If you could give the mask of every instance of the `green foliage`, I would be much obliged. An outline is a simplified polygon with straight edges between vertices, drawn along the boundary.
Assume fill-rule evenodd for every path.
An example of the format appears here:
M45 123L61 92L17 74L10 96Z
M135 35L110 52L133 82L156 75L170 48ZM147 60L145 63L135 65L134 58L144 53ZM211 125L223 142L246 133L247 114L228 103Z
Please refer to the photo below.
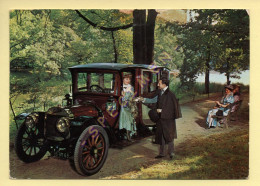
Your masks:
M74 10L55 10L52 17L54 22L58 25L64 25L70 33L73 33L74 41L66 43L71 54L69 58L70 60L79 64L98 62L111 62L115 61L114 56L112 33L107 31L102 30L91 26L79 17ZM118 10L80 10L81 13L93 22L99 26L112 27L120 26L127 24L131 21L132 16L122 13ZM127 61L132 61L132 35L131 30L120 30L114 33L118 57L118 62L123 63Z
M69 92L69 87L71 80L70 73L67 68L74 65L98 62L114 62L114 53L112 33L95 28L83 21L74 10L11 10L10 15L10 104L15 114L37 110L43 110L56 105L60 104L64 95ZM119 26L127 24L132 21L132 15L122 13L118 10L82 10L83 14L100 26L111 27ZM114 39L118 57L118 62L125 63L132 63L132 31L128 29L114 32Z
M120 30L116 32L116 43L118 50L118 63L124 63L131 64L133 60L132 61L133 55L133 42L132 31L130 30Z
M85 22L74 10L11 10L10 15L10 98L11 104L15 104L19 99L25 95L26 99L23 105L30 104L26 110L30 110L36 109L45 103L50 102L58 105L58 101L50 101L53 97L62 96L69 91L68 89L70 82L70 73L67 68L74 65L98 62L111 62L115 61L115 51L117 55L117 62L122 63L132 63L133 59L133 38L131 29L126 29L113 32L114 39L111 32L102 30L98 27L103 26L108 28L120 26L128 24L132 22L133 18L132 14L123 13L119 10L80 10L81 13L98 26L94 27ZM171 69L180 69L181 73L179 76L181 83L176 82L172 87L176 93L181 99L202 93L202 85L194 84L198 74L205 71L208 67L205 65L210 51L210 69L214 69L222 73L230 73L237 72L232 76L238 76L240 71L248 68L249 44L249 21L248 16L244 10L195 10L198 14L195 21L182 25L174 24L163 21L156 23L155 30L155 35L154 58L157 64L165 66ZM220 87L211 83L210 88L211 92L219 91ZM15 113L21 111L15 107L14 109Z
M169 88L170 86L170 90L173 91L176 96L180 101L180 103L185 103L193 101L202 99L208 97L208 94L205 94L204 87L205 89L205 83L197 82L194 83L191 88L186 87L181 83L179 78L171 78ZM217 94L223 95L224 93L224 85L220 83L216 83L214 82L210 84L209 89L210 90L209 95L212 96L216 95ZM246 86L242 84L239 84L241 93L242 92L248 92L249 90L249 86Z
M183 64L183 55L182 51L180 51L178 42L177 41L177 36L173 35L170 31L169 28L167 28L165 23L158 23L157 25L156 23L155 33L155 37L154 56L154 62L155 60L158 65L166 66L170 69L180 69Z
M196 14L193 20L185 24L174 23L167 23L165 31L168 31L177 37L177 43L182 47L183 53L183 64L180 69L181 71L180 78L183 86L189 88L193 88L196 79L198 74L206 71L213 70L226 74L227 78L232 77L238 77L240 72L249 68L249 17L245 10L209 10L193 10Z
M233 77L237 78L241 70L247 70L249 67L249 17L245 10L230 10L228 11L224 11L220 12L219 21L216 25L217 29L220 30L229 31L225 34L221 33L220 32L219 37L222 43L222 48L219 57L219 61L215 62L216 69L221 73L231 74L231 76L233 72Z
M37 71L39 69L51 72L52 75L59 75L64 76L65 70L67 67L75 64L82 64L96 62L114 62L114 57L113 40L110 32L104 31L89 25L76 14L74 10L15 10L10 12L10 28L11 62L11 69L27 68L29 67ZM94 22L100 26L112 27L127 24L131 21L132 15L122 13L118 10L82 10L82 13ZM129 30L120 30L115 33L115 39L118 57L118 62L126 62L130 63L132 60L132 32Z
M211 83L210 86L210 93L221 92L224 90L224 85L219 83ZM204 94L204 90L205 84L203 83L196 83L194 87L194 92L196 92L198 94Z

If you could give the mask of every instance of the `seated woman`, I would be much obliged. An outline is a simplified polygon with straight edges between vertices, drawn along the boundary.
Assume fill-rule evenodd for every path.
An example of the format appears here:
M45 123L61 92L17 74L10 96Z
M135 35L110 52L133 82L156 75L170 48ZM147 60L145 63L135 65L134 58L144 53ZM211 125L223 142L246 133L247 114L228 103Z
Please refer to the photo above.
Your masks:
M234 103L234 99L232 91L233 91L233 87L232 85L229 85L225 86L225 94L221 101L222 102L216 101L216 107L208 112L208 117L207 115L206 123L209 129L211 127L216 127L218 122L217 123L217 118L213 118L212 116L216 115L216 114L218 110L222 110L223 112L223 116L227 116L230 110L230 109L227 108L228 105Z
M127 133L127 140L131 141L131 137L136 131L135 119L134 118L131 111L130 104L131 99L134 97L134 90L133 85L132 87L130 83L131 79L131 75L129 74L123 76L123 88L122 95L121 100L122 98L121 105L121 110L119 118L119 129L126 129Z

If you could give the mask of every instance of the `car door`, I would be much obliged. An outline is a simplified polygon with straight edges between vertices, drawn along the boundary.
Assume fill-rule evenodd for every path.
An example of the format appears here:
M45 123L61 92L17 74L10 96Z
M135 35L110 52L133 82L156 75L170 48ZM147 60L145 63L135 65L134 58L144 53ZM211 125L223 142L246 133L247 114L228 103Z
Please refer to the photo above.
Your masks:
M145 69L142 69L141 72L141 83L142 81L141 88L141 96L144 97L148 94L154 91L159 88L157 86L160 74L159 71L153 71ZM151 109L148 105L144 104L142 104L142 123L145 125L149 126L153 126L156 124L150 120L148 113Z

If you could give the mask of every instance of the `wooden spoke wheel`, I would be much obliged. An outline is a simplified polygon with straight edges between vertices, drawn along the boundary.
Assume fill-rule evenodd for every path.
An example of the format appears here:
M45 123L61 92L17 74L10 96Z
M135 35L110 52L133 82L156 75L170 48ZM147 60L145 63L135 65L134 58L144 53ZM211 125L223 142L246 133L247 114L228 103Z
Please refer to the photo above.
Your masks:
M18 132L15 139L15 150L17 154L17 155L22 161L27 163L34 162L39 160L45 155L47 150L44 136L40 132L36 125L32 128L28 128L25 124L22 124L18 130Z
M100 126L94 125L85 129L82 133L77 142L74 153L74 161L75 167L78 173L84 175L90 175L94 174L100 170L105 162L108 153L109 143L108 137L106 131Z

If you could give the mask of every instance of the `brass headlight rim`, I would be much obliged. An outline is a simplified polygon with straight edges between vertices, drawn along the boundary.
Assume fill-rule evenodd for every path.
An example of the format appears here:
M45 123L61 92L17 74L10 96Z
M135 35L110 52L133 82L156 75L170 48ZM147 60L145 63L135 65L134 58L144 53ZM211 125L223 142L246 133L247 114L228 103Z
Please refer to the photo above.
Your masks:
M59 118L56 124L56 127L59 132L63 133L67 132L70 126L69 121L70 120L66 117L62 117L60 118ZM62 124L63 124L65 123L65 124L63 127ZM60 125L60 122L64 122L62 123ZM62 127L64 128L61 128Z
M28 115L25 119L25 124L27 127L28 128L33 128L36 124L35 119L30 115ZM30 118L30 122L29 120Z

